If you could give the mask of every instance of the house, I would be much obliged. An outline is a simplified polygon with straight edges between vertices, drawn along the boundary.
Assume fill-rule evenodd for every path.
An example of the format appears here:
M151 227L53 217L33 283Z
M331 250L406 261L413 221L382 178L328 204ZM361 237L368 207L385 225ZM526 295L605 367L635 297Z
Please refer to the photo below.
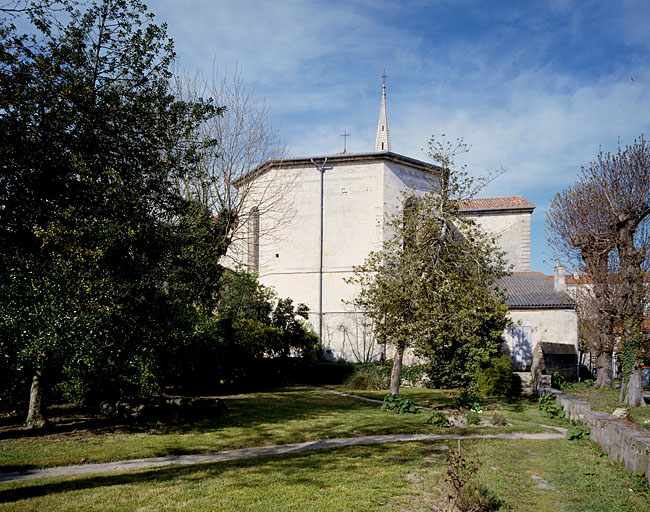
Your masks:
M542 272L514 272L499 281L498 286L505 294L510 318L513 324L504 332L504 350L512 356L514 370L525 372L541 365L541 371L548 373L557 372L567 379L577 378L579 353L577 312L575 302L562 285L564 278L564 266L556 266L555 282L550 282Z

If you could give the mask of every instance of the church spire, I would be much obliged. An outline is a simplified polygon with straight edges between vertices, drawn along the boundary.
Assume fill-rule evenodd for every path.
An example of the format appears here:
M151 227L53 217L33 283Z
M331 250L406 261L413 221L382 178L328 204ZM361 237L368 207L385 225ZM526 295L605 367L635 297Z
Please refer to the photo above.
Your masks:
M387 76L384 71L382 78L383 82L382 89L382 98L378 123L374 150L375 152L388 151L392 151L392 147L390 135L386 103L386 85L385 80Z

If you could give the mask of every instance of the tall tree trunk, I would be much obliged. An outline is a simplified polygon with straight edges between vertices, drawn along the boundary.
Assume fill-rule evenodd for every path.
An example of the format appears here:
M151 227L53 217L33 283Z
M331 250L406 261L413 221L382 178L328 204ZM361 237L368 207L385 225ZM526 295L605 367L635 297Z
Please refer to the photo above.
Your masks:
M399 345L396 349L395 357L394 357L392 370L391 377L390 389L390 393L394 395L398 395L400 386L402 365L404 352L404 347Z
M612 351L602 351L597 358L597 373L596 388L613 388L612 363Z
M30 392L30 396L28 414L25 425L27 429L41 428L47 425L47 420L44 413L43 396L43 372L44 362L42 359L35 370L32 381Z
M636 360L628 380L627 389L624 403L631 407L646 406L643 396L643 390L641 368L640 360Z

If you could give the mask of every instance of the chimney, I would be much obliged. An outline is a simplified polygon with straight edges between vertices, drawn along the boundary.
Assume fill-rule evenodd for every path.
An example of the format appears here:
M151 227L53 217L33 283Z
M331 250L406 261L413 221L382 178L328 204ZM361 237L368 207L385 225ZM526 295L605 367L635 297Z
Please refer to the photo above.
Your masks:
M562 293L566 292L565 269L564 265L559 264L554 267L554 291L558 293Z

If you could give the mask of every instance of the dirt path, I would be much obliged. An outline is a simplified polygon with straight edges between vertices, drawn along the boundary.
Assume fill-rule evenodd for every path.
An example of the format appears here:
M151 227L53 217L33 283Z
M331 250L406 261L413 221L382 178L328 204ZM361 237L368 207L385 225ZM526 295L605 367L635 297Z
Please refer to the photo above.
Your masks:
M215 462L303 452L304 451L396 442L423 441L431 441L459 439L559 439L565 435L558 426L552 428L558 428L558 432L551 432L531 434L527 433L515 433L472 435L467 436L450 434L405 434L364 436L352 438L340 438L291 444L247 448L203 454L148 458L113 462L60 467L9 473L0 473L0 482L56 477L96 474L173 465L183 465Z

